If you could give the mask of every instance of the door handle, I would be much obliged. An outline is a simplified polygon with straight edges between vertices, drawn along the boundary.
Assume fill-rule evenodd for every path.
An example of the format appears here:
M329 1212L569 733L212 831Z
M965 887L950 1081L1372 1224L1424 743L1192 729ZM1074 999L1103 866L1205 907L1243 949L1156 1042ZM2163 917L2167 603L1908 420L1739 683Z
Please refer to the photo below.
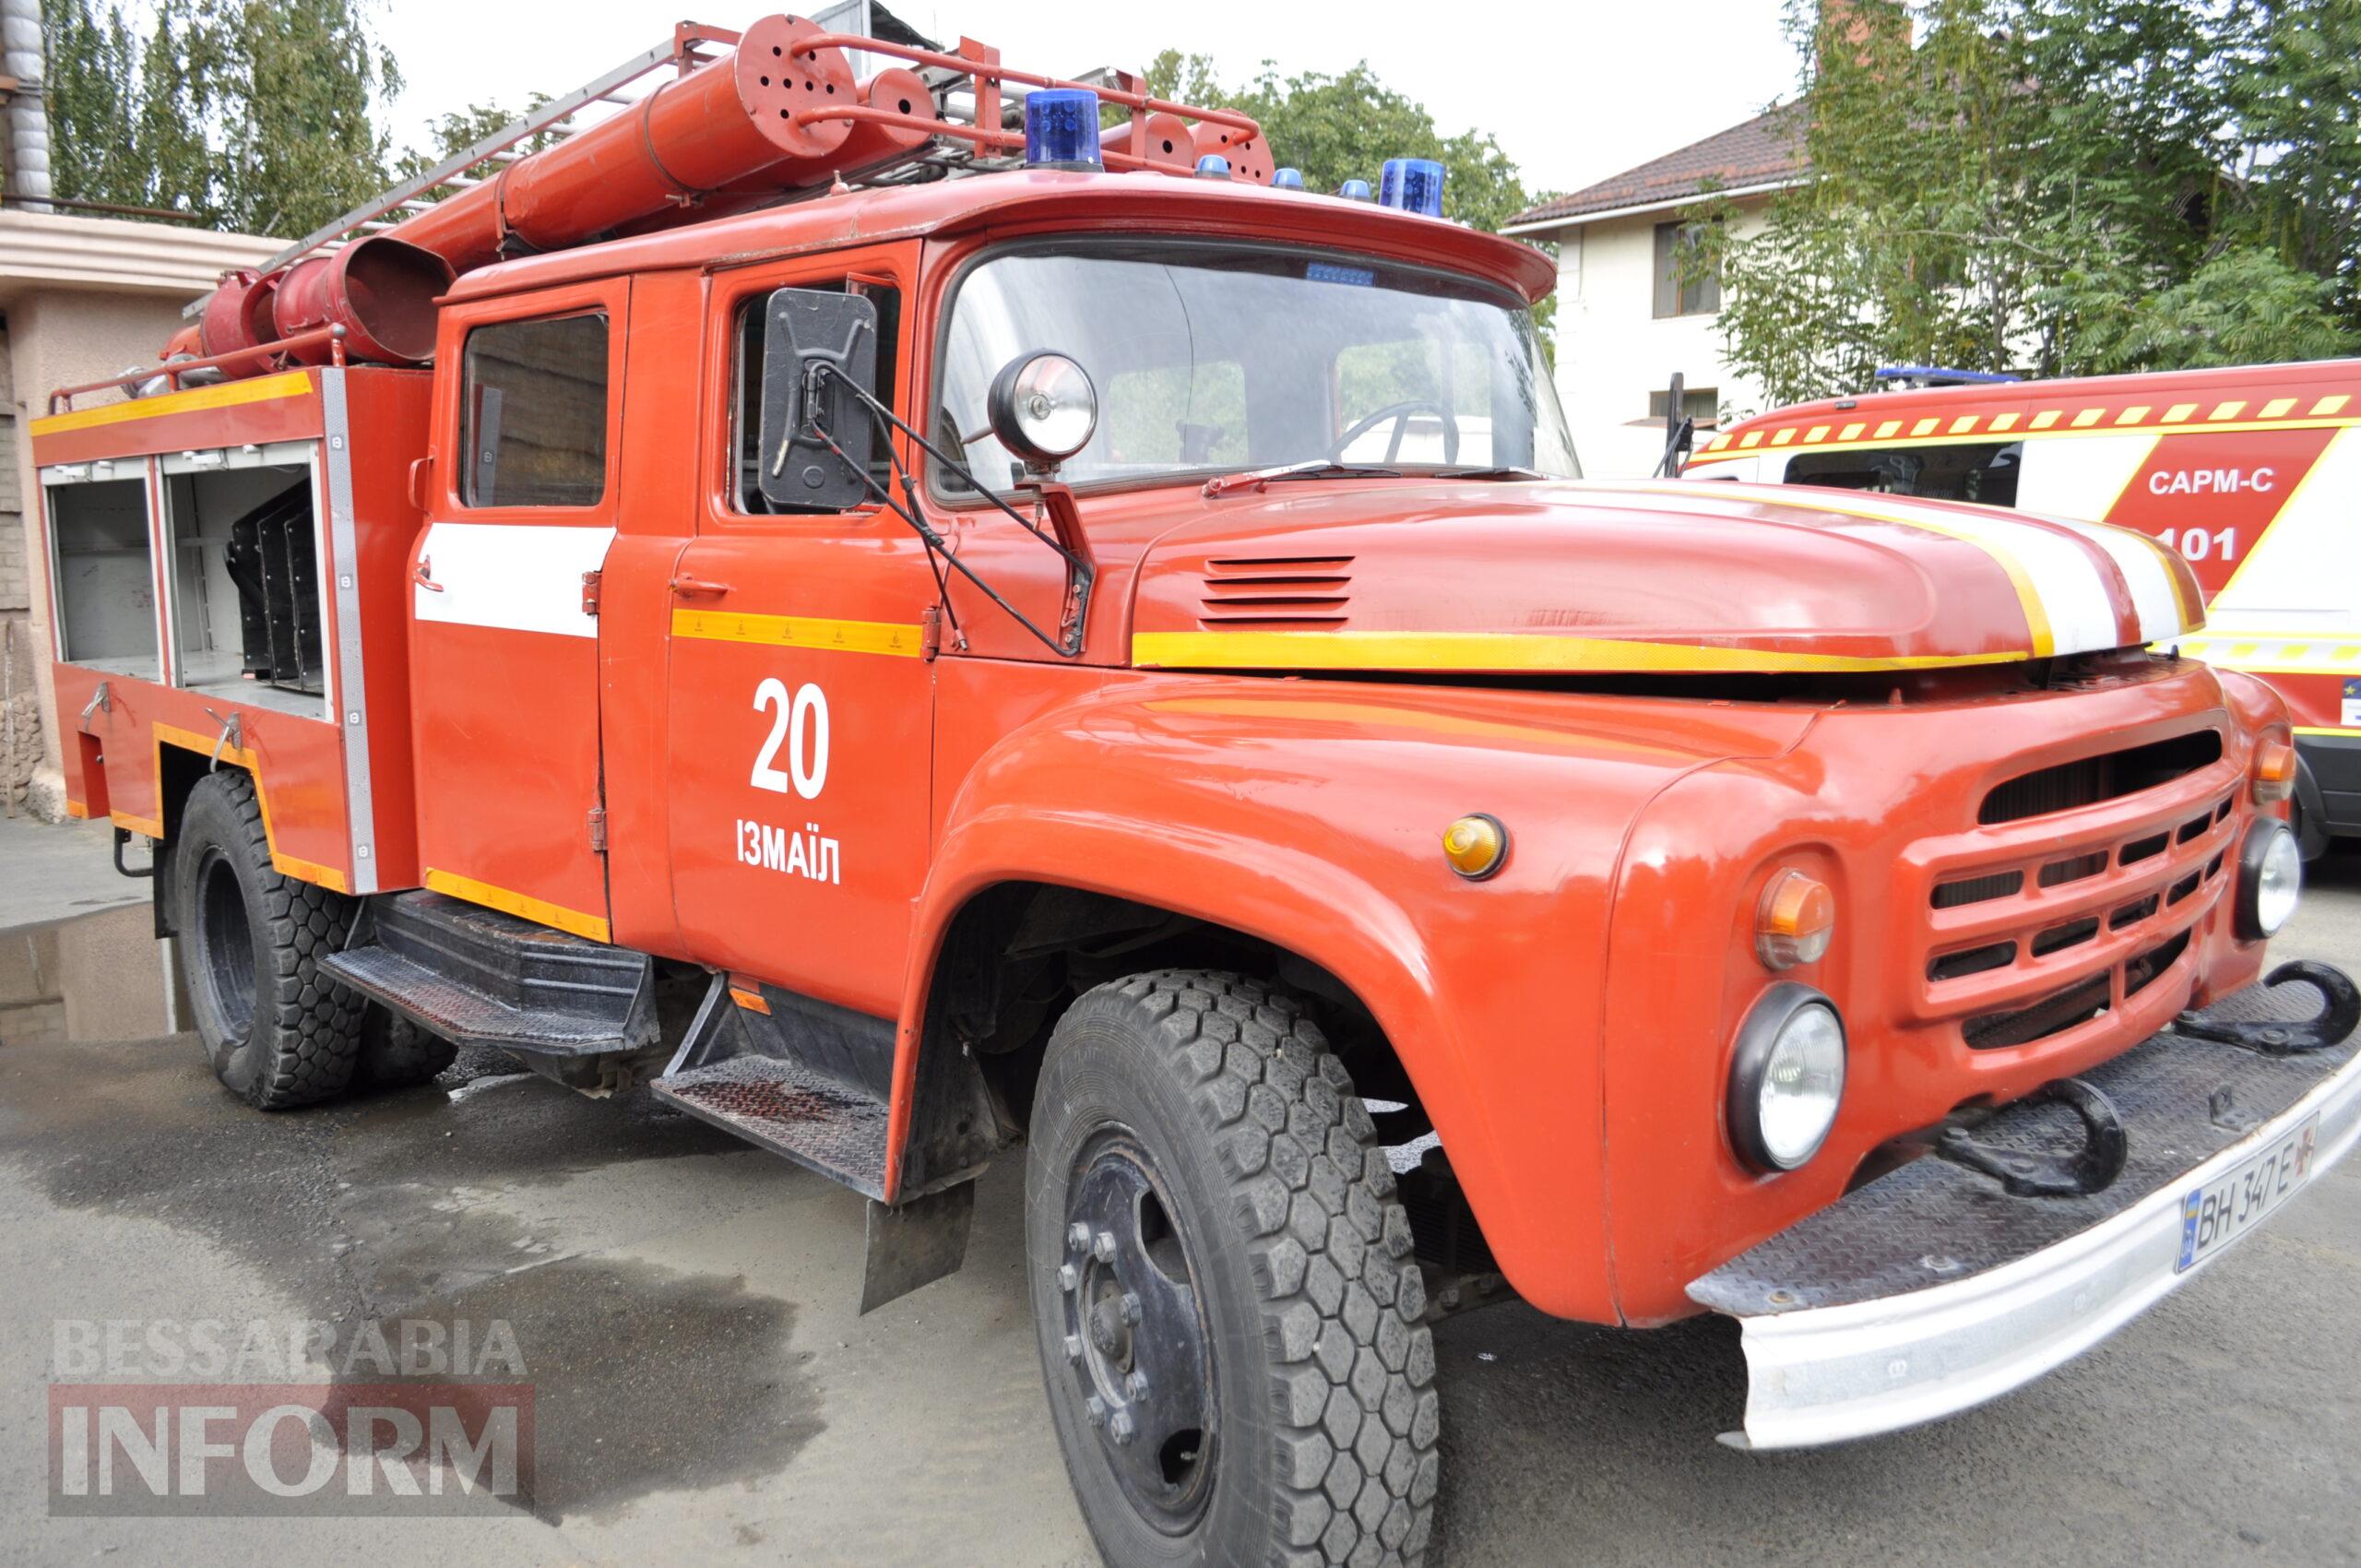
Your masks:
M684 574L670 578L670 588L675 596L682 598L718 598L732 592L730 585L705 580Z
M445 590L445 586L433 581L431 574L431 558L421 556L413 569L412 579L416 584L431 591L441 592Z

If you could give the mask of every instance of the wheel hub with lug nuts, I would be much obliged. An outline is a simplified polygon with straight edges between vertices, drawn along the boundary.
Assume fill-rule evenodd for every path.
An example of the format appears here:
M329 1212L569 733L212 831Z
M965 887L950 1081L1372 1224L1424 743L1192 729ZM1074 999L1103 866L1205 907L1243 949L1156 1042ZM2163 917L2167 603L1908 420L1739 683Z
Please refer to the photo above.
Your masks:
M1115 1479L1144 1520L1166 1533L1181 1534L1201 1515L1212 1491L1215 1395L1212 1342L1191 1259L1173 1218L1169 1194L1143 1148L1126 1134L1109 1132L1085 1147L1069 1184L1063 1255L1054 1272L1064 1304L1064 1352L1074 1388Z

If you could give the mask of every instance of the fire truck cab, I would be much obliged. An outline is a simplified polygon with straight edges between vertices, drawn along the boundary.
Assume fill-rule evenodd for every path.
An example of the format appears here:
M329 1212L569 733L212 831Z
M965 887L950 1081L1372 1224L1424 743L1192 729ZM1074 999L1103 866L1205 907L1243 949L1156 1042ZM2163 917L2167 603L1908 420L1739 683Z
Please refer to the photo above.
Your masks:
M1275 169L1252 123L1099 83L1132 119L1101 135L1099 101L968 42L855 83L836 36L783 17L675 40L676 78L632 110L345 247L226 280L165 380L66 390L36 427L75 809L155 843L159 930L177 941L214 1073L265 1111L433 1076L459 1044L492 1047L588 1093L648 1092L867 1195L866 1305L958 1267L979 1170L1025 1160L1026 1268L1050 1407L1084 1515L1109 1562L1420 1562L1440 1476L1432 1320L1507 1291L1566 1318L1644 1326L1714 1309L1744 1324L1751 1447L1885 1432L1977 1403L2058 1364L2213 1260L2361 1134L2354 986L2322 965L2263 969L2297 896L2288 713L2262 683L2165 651L2201 621L2188 563L2136 534L1947 503L1744 485L1580 483L1530 314L1553 271L1534 250L1440 220L1439 169L1389 165L1382 204L1308 193ZM1032 89L1019 133L999 107L1010 82Z
M1684 469L1694 479L1778 481L1895 495L1928 495L2106 522L2142 531L2188 562L2208 601L2210 624L2177 644L2185 654L2262 677L2290 704L2301 766L2294 821L2309 858L2333 836L2361 836L2361 535L2350 521L2361 478L2361 361L2348 360L2037 381L1911 367L1881 374L1889 386L1872 394L1781 409L1714 433Z

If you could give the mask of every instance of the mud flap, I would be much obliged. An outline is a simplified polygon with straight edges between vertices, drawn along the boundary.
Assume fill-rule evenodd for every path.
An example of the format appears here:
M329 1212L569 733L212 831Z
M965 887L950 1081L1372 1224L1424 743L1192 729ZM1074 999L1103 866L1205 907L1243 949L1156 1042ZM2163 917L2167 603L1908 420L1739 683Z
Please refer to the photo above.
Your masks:
M964 1264L974 1206L975 1182L971 1179L893 1207L873 1199L868 1202L863 1282L859 1310L863 1314L957 1271Z

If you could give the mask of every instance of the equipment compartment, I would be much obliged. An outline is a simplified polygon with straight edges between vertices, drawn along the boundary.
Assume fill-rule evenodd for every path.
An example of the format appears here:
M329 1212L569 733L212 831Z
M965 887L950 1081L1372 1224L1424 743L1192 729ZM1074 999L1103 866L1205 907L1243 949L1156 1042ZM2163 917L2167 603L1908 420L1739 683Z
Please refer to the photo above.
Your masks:
M60 659L115 674L154 679L158 673L155 574L151 552L147 485L142 477L109 478L91 470L115 468L115 464L66 466L42 474L51 528L53 599L56 609Z
M180 454L163 460L163 522L172 566L170 605L178 685L295 712L317 712L325 692L318 536L312 445L290 442L263 448Z

